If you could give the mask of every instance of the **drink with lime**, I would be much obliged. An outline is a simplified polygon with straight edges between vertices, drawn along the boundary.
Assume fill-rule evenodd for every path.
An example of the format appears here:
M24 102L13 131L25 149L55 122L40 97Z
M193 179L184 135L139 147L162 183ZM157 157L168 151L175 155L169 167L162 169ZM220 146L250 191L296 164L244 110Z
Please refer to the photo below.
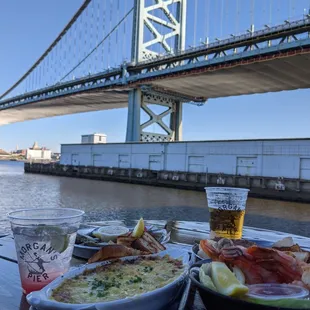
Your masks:
M54 208L56 209L30 209L14 211L9 214L12 229L14 236L21 281L23 292L27 294L33 291L39 290L59 276L66 272L69 268L76 236L76 233L82 218L84 212L76 209Z

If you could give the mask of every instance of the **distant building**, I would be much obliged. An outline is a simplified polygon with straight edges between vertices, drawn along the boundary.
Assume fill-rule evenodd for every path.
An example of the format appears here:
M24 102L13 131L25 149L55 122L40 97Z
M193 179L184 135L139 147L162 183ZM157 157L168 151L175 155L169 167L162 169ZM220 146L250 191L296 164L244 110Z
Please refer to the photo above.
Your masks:
M18 149L12 152L15 156L16 155L26 156L27 150L28 149Z
M107 142L107 135L103 134L95 133L94 134L84 135L81 136L81 143L84 144L102 144Z
M51 160L51 150L49 150L43 147L41 148L39 147L37 142L35 142L32 147L33 148L28 148L26 151L26 159L31 160Z
M2 149L0 149L0 157L7 157L11 156L11 154L7 152Z
M56 160L56 161L60 159L60 155L62 154L53 152L51 156L52 160Z

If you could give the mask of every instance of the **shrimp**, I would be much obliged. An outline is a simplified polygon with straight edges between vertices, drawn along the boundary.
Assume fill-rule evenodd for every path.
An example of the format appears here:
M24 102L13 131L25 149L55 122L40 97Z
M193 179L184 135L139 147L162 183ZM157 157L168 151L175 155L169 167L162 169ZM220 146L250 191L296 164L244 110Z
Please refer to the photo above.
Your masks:
M236 266L241 269L245 276L247 284L270 283L303 283L304 286L309 285L303 279L303 275L310 270L310 265L299 261L295 258L280 251L274 249L255 246L251 246L247 248L240 246L227 246L221 247L213 241L201 240L200 245L203 250L212 260L224 262L230 266Z

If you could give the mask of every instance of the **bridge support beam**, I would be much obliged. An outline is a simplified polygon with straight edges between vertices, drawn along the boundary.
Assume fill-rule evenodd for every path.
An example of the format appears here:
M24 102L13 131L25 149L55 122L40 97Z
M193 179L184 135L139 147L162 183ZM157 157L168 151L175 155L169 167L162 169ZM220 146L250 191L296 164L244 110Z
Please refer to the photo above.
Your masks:
M147 60L155 59L159 56L167 53L171 55L181 50L184 50L185 45L186 23L186 8L187 0L157 0L151 3L145 0L134 0L134 14L132 44L132 53L131 58L134 63ZM142 88L130 91L129 97L128 117L126 139L127 142L136 141L152 142L169 141L178 141L182 139L182 101L176 96L159 93L146 90ZM140 117L141 110L150 118L141 125ZM152 109L155 105L165 107L164 111L158 114ZM156 125L160 132L153 132L156 130L149 130ZM147 29L149 33L144 33Z
M140 141L141 136L140 123L141 104L142 102L142 93L140 89L134 89L129 92L128 101L128 110L127 125L126 138L126 142L135 142Z
M176 99L159 94L145 93L138 89L130 91L129 100L128 114L126 138L126 142L165 142L182 140L182 102ZM151 107L158 106L164 107L164 111L160 113L156 113ZM150 118L141 124L141 118L140 116L142 111ZM155 132L149 129L149 128L156 124L161 130L161 132Z

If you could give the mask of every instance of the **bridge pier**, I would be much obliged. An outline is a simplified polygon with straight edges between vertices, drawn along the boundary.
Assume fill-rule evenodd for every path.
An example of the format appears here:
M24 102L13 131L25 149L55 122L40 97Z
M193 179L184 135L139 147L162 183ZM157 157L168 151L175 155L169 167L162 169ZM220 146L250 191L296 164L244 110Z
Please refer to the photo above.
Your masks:
M136 63L142 61L155 59L159 56L166 54L172 55L176 52L184 50L185 45L186 23L186 6L187 0L164 0L152 2L144 0L134 0L134 15L132 45L132 62ZM131 90L129 94L127 129L126 136L126 142L136 142L141 141L145 142L178 141L182 139L182 101L179 97L172 94L162 93L155 90L148 86L142 86L141 89ZM157 113L150 108L155 105L165 107L163 112ZM154 124L160 127L160 132L147 131L149 127ZM140 114L142 110L150 118L142 124ZM144 35L147 28L151 36ZM162 26L159 29L158 25Z
M127 125L126 138L126 142L135 142L140 141L141 134L140 125L141 101L142 103L142 93L140 89L134 89L129 92L128 101L128 108Z
M127 123L126 142L136 142L140 141L145 142L161 142L178 141L182 140L182 102L179 100L172 97L150 92L145 92L140 89L136 89L129 92L128 116ZM154 124L158 125L163 133L149 131L148 128ZM154 112L151 108L151 106L161 106L165 108L164 112L158 113ZM141 113L143 111L150 118L141 124ZM163 118L169 117L168 121Z

